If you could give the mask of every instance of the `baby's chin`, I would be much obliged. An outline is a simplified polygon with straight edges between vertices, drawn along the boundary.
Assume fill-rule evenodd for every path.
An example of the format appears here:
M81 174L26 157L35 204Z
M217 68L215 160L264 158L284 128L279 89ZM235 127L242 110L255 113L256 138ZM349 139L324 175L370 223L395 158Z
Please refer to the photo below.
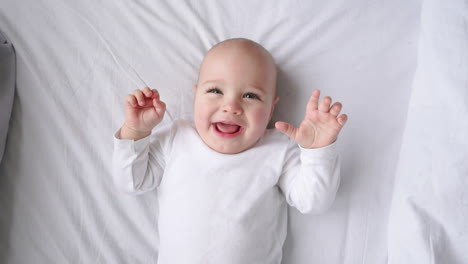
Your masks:
M241 153L250 149L255 145L258 140L252 143L244 142L241 143L237 142L224 142L221 140L217 140L212 138L205 140L202 136L202 141L211 149L219 153L224 154L237 154Z
M234 144L208 144L206 141L205 143L206 145L213 150L219 153L224 154L238 154L243 152L251 148L251 146L245 147L239 146L230 146Z

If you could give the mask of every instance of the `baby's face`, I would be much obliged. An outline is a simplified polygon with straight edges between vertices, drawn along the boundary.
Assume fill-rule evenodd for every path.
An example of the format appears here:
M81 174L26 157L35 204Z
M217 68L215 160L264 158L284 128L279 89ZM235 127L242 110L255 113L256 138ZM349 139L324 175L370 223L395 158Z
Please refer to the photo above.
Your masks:
M209 52L202 63L198 83L194 87L195 92L194 113L194 119L197 132L208 146L219 153L232 154L241 152L253 146L264 133L273 111L274 106L278 99L275 95L276 77L276 69L273 61L265 51L248 43L235 42L220 45Z

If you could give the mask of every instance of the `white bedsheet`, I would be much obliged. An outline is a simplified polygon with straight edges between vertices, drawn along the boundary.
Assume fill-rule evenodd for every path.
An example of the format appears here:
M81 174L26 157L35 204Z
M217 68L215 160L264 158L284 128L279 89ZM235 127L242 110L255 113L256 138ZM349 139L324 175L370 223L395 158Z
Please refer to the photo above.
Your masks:
M468 1L456 0L445 3L435 0L423 1L421 16L421 31L419 43L417 71L415 75L402 147L399 160L388 231L389 251L389 263L440 263L463 264L468 263Z
M351 117L339 139L342 161L342 182L334 207L324 215L301 215L294 209L290 210L290 224L283 263L370 263L386 263L389 258L388 248L399 241L387 236L395 175L401 180L411 161L418 162L420 157L406 153L402 145L403 131L409 144L410 122L405 129L409 101L414 102L420 94L412 91L417 62L419 37L421 2L416 0L283 1L273 4L258 0L230 1L119 1L0 0L0 27L15 47L17 59L17 87L4 158L0 166L0 263L156 263L158 238L156 229L157 213L155 194L134 197L118 192L111 183L110 172L113 133L123 122L123 100L126 94L145 85L159 90L172 118L190 118L192 111L192 85L196 80L198 66L206 50L219 41L233 37L247 37L259 42L272 52L280 69L278 88L280 99L274 118L298 124L303 116L305 104L312 90L316 88L344 103L344 111ZM441 148L440 157L459 151L458 139L466 146L467 139L454 136L451 148ZM428 126L431 120L410 123L419 131L430 133ZM446 223L465 232L458 234L466 241L466 225ZM466 202L466 166L460 175ZM457 98L458 104L466 107L466 94ZM456 116L461 119L466 116L466 108ZM451 125L439 116L439 125ZM466 204L459 207L466 212ZM399 230L399 224L390 226ZM441 103L450 104L448 99Z

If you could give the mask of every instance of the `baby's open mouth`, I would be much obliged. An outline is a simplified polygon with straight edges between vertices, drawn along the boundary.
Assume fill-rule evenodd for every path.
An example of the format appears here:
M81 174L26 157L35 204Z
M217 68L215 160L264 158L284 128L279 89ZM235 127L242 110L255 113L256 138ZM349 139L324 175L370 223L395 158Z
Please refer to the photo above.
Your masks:
M217 122L212 124L216 132L220 135L224 137L233 137L239 135L241 131L241 126L238 125L234 123L228 122Z
M219 123L215 123L215 128L220 132L224 133L228 133L230 134L238 132L240 130L240 126L239 125L231 124L221 123L223 122L217 122Z

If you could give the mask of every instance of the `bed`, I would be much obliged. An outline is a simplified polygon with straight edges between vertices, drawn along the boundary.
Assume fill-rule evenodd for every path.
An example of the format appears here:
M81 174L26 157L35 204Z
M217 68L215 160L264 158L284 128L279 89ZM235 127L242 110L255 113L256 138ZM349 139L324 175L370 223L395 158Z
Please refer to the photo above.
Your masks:
M197 77L197 69L206 50L219 41L235 37L249 38L263 44L274 56L279 67L278 90L280 99L272 121L283 120L297 125L302 118L306 102L312 90L317 88L344 104L349 121L337 140L342 162L342 182L334 204L324 215L302 215L293 208L289 210L288 236L284 248L283 264L318 263L468 263L468 118L468 2L456 0L445 3L434 0L279 1L275 3L257 0L241 1L115 1L3 0L0 4L0 27L2 48L10 53L8 62L0 57L1 132L5 130L0 146L4 152L0 167L0 263L156 263L158 254L157 205L155 193L132 197L115 189L111 180L112 135L123 122L123 98L134 90L146 86L158 89L167 104L169 113L163 123L180 118L191 119L193 94L191 88Z

